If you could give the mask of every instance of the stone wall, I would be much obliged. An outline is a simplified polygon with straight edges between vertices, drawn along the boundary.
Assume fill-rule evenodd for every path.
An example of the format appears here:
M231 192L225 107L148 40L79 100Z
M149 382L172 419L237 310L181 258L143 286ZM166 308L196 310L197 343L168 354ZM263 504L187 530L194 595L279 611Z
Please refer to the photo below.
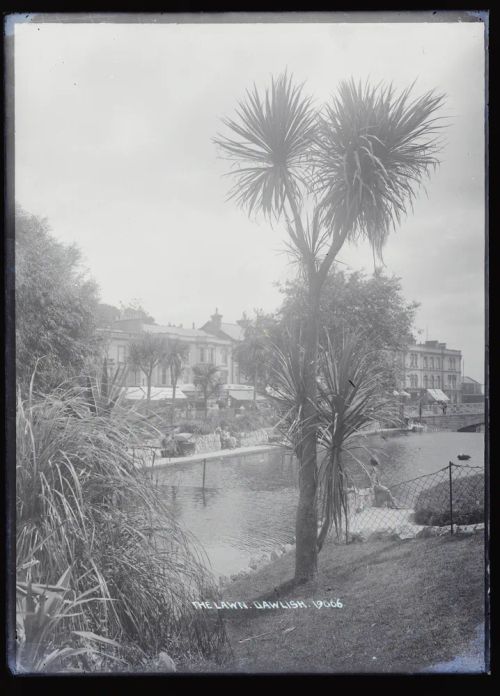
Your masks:
M209 434L205 435L195 436L195 453L206 453L221 450L221 442L219 434Z
M195 453L200 454L222 450L221 442L219 434L195 435ZM259 430L237 434L237 438L239 441L241 447L248 447L265 444L268 444L269 440L268 429L259 429Z

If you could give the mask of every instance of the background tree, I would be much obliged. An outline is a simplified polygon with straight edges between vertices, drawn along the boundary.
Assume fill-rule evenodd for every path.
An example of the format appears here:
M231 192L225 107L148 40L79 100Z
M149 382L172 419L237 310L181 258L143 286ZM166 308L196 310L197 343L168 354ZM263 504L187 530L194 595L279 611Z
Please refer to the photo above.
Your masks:
M315 408L317 393L317 364L319 340L319 311L321 292L333 262L346 240L368 239L379 258L391 227L399 223L423 178L437 163L436 120L434 116L443 98L431 91L421 97L410 99L411 87L396 95L393 86L357 84L352 80L341 82L336 95L321 109L314 108L311 101L286 73L273 80L262 96L255 86L240 103L234 118L223 120L228 133L214 139L221 151L233 164L230 173L236 181L229 195L250 214L260 211L272 221L284 220L288 235L288 247L297 260L307 288L307 312L301 333L304 353L300 411L301 437L296 446L299 463L299 499L296 524L296 582L307 580L317 572L317 483L318 479L317 452L318 429Z
M153 371L159 364L167 364L170 348L170 344L167 338L159 334L149 333L145 333L130 342L129 347L129 363L132 367L140 369L146 375L147 391L147 401L148 407L150 402Z
M48 221L27 212L18 206L15 212L15 249L16 263L15 286L16 316L16 378L24 394L27 390L36 364L35 389L46 391L66 380L79 374L89 356L95 350L95 315L98 302L98 289L96 283L87 277L81 265L81 256L77 247L60 243L51 235Z
M391 392L397 388L402 376L397 356L413 338L412 329L418 303L406 301L402 294L400 279L394 276L388 276L379 271L368 277L363 272L357 271L351 272L339 271L332 268L327 277L322 291L318 313L319 324L324 330L320 335L320 347L328 349L327 337L356 333L358 342L364 341L365 350L378 365L381 379L380 384L383 389ZM286 284L282 289L284 300L278 314L281 326L289 325L298 316L304 316L307 310L307 289L301 278Z
M142 306L141 302L137 299L134 299L127 305L120 303L120 319L140 319L143 323L152 325L155 324L155 320Z
M175 416L175 405L177 384L184 368L184 364L188 358L189 352L189 345L181 340L179 339L171 339L169 346L169 351L167 361L170 373L172 389L172 410L171 417L173 423Z
M109 328L115 321L119 320L121 315L120 310L116 306L105 303L99 303L96 308L96 326L100 328Z
M255 315L253 319L244 318L240 323L244 326L244 340L235 348L235 357L244 375L252 383L254 390L254 405L258 389L264 390L269 381L269 371L272 351L271 342L272 332L277 322L271 314L266 314L261 310L255 310Z
M222 385L220 373L216 366L209 364L200 364L193 367L193 383L201 393L204 405L204 412L205 418L207 418L208 410L208 401L210 397L219 395Z

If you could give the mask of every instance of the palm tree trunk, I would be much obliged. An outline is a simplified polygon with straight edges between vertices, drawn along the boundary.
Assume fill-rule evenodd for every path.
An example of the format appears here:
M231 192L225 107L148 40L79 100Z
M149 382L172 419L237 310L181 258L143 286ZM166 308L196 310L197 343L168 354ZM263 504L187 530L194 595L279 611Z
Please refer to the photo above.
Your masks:
M320 287L318 276L310 276L309 309L305 324L304 341L305 354L304 367L304 383L306 398L303 410L303 431L298 453L299 463L299 499L296 518L296 549L295 580L300 583L311 578L317 573L317 527L318 523L317 504L317 431L314 406L317 393L316 370L319 335L318 323Z
M147 407L149 411L151 393L152 373L152 369L151 371L147 373L146 378L147 376Z
M174 382L172 385L172 423L174 422L175 418L175 393L177 388L177 384Z

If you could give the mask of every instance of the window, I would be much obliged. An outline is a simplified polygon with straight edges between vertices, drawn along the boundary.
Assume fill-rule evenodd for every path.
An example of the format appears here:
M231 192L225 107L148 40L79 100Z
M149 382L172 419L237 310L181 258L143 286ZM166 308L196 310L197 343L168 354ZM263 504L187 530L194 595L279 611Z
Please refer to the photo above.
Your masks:
M434 359L432 356L430 359L430 369L434 369Z
M222 350L221 348L221 361L223 365L226 365L227 363L227 358L228 354L227 349L223 348Z
M209 356L208 361L213 364L215 362L214 357L214 350L213 348L209 348L208 350L208 354Z
M440 377L438 376L436 376L436 387L439 388L440 388L441 384L440 386Z
M161 383L162 385L166 385L167 383L167 368L166 366L162 366L161 369Z
M427 375L424 375L423 381L424 385L424 388L428 388L428 379Z
M427 368L428 366L428 359L426 355L424 358L424 368Z
M436 358L436 369L440 369L440 359L438 358Z
M205 350L204 348L200 348L199 351L199 359L200 363L204 363L205 361Z
M126 348L127 347L119 345L121 346L118 346L118 363L125 363L126 352Z

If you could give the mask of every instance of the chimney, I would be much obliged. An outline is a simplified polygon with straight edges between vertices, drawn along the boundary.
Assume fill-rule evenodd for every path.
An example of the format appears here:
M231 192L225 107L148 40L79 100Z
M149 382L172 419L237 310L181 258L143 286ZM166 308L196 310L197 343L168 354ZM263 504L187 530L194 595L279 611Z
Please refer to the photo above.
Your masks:
M214 329L220 331L221 329L221 323L222 317L223 316L218 313L218 308L216 308L214 313L211 317L211 321Z

